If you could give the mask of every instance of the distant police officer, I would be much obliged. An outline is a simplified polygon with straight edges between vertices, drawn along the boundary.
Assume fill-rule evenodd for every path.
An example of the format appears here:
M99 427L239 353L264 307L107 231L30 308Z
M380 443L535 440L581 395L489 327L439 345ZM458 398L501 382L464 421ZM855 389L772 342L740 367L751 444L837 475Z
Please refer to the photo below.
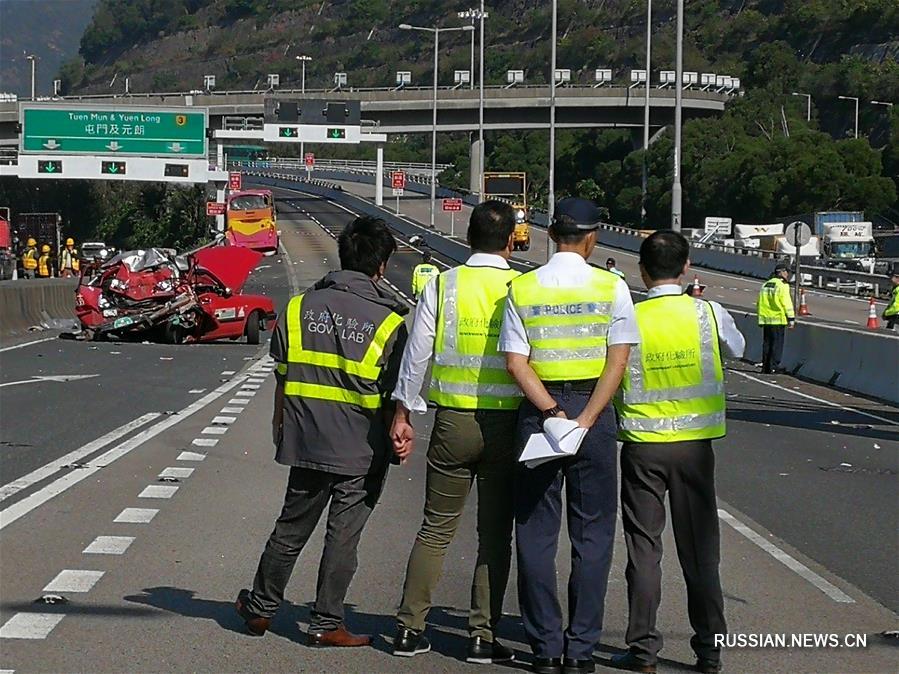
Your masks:
M625 274L621 270L617 269L616 264L616 260L610 256L606 261L605 265L607 270L615 274L623 279L625 278Z
M534 671L548 674L594 672L593 651L600 638L616 520L617 460L615 414L609 403L623 375L631 345L639 342L632 302L626 283L613 273L586 263L595 246L601 213L592 202L575 197L559 201L548 233L559 248L546 265L512 280L498 349L507 353L507 367L527 397L519 410L518 441L520 448L532 434L541 432L544 420L555 416L576 419L579 425L589 430L576 456L549 461L530 469L519 462L515 478L516 537L519 577L518 590L525 633L534 654ZM568 585L569 625L565 629L558 599L555 559L561 524L563 487L566 492L568 530L574 561Z
M432 256L430 251L425 250L422 254L422 263L418 264L413 270L412 277L412 290L414 298L419 299L425 287L430 279L436 276L440 273L436 265L432 263Z
M892 330L897 322L899 322L899 263L893 266L891 277L891 281L893 285L890 297L890 301L883 313L882 317L886 324L885 327Z
M762 372L768 374L785 371L781 366L786 326L792 328L795 324L795 314L789 286L790 270L786 264L778 263L771 278L762 285L757 302L758 323L763 330Z
M278 363L273 425L277 462L291 467L283 509L260 560L252 591L241 590L235 606L251 634L262 636L281 603L296 560L330 501L324 547L319 569L316 597L307 639L311 646L363 646L371 643L370 637L351 634L343 625L345 596L357 566L357 547L363 529L379 497L390 456L389 438L381 407L394 387L407 332L401 314L407 310L376 284L397 244L382 220L362 216L348 225L337 239L341 271L329 273L310 290L291 299L280 318L271 346L271 355Z
M31 279L34 278L38 267L38 253L36 240L30 236L27 241L21 257L22 266L25 278Z
M619 417L619 438L624 442L621 457L621 492L623 523L628 555L627 573L629 616L627 635L628 653L612 659L617 667L642 672L654 672L663 636L656 630L656 614L661 598L662 534L666 524L665 497L667 491L677 552L687 586L688 612L694 635L690 642L698 658L696 668L700 672L719 672L720 649L715 643L715 635L727 633L719 575L719 538L712 440L725 436L725 397L721 350L740 358L746 344L729 313L716 303L681 294L680 280L688 267L689 242L679 233L659 230L648 237L640 248L640 272L649 294L635 308L641 343L630 351L628 368L615 402Z
M392 433L396 453L404 459L411 452L414 435L409 411L426 412L426 405L419 395L428 364L432 365L429 398L437 407L428 455L424 518L409 558L393 654L410 657L431 648L423 632L447 549L455 536L471 486L477 484L478 553L472 580L468 662L484 664L513 660L513 652L495 639L510 568L513 515L512 487L514 478L516 417L523 395L506 368L504 359L497 349L508 283L520 274L506 263L511 254L515 215L511 205L491 200L473 208L467 236L472 253L464 265L445 271L427 284L416 308L415 321L403 358L394 399L398 402Z

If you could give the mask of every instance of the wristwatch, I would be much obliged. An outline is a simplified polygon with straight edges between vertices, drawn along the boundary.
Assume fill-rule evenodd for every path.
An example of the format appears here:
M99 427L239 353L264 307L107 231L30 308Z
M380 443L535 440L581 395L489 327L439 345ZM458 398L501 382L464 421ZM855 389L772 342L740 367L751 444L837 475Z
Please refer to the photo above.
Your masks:
M563 410L557 404L550 408L542 411L542 416L544 420L554 417L561 413Z

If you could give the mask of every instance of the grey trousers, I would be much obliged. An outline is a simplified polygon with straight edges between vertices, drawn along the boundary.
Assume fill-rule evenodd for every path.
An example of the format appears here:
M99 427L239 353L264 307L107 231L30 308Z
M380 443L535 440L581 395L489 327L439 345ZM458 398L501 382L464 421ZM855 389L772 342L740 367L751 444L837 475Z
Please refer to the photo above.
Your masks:
M644 662L654 663L663 644L662 634L656 629L656 614L661 598L662 534L666 524L665 496L668 492L676 548L687 589L689 619L694 632L690 645L699 658L716 662L720 660L720 649L714 646L714 635L727 633L719 574L719 528L714 480L714 455L710 439L670 443L623 443L621 457L621 491L623 526L628 556L626 575L628 587L629 617L626 641L632 653Z
M284 593L297 559L330 501L323 552L318 571L316 599L309 627L312 633L333 630L344 621L344 600L357 567L357 547L364 527L378 500L387 468L362 476L346 476L292 466L282 511L263 551L248 602L248 608L259 616L272 617L284 600Z

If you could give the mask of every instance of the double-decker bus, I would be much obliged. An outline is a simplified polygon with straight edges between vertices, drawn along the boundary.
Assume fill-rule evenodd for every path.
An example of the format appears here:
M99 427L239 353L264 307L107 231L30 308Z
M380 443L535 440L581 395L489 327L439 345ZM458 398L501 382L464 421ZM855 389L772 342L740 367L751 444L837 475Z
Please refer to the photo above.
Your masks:
M226 239L230 245L241 246L264 252L275 251L278 247L279 240L276 224L276 214L272 192L267 189L232 191L227 198L226 225Z

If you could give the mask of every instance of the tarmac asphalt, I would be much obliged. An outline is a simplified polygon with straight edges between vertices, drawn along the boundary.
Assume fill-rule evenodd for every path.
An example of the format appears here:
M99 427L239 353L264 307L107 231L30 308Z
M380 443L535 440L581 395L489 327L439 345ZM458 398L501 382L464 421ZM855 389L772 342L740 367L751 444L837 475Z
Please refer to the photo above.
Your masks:
M390 657L389 646L407 555L421 517L425 450L431 415L420 418L417 450L408 464L392 470L383 496L363 537L358 574L349 595L349 628L378 635L374 648L343 651L311 649L303 645L323 533L319 529L297 565L285 605L265 639L245 636L231 604L239 589L248 585L282 499L287 470L273 463L269 424L273 379L264 348L229 343L192 346L81 343L53 340L0 352L0 385L28 379L37 374L99 374L91 379L0 387L0 672L264 671L391 672L462 672L476 669L464 663L465 621L475 541L472 502L449 554L428 627L435 652L408 660ZM885 672L899 669L897 640L880 634L896 628L897 485L899 409L783 376L761 378L747 364L733 363L728 374L730 435L717 445L717 475L722 534L722 572L730 633L745 635L786 635L786 639L815 639L804 635L836 634L841 647L737 647L725 649L725 667L732 672ZM280 309L290 293L308 286L337 263L333 234L353 216L333 204L278 191L285 254L265 259L250 283L264 285ZM660 672L687 671L691 659L684 593L675 555L664 559L664 599L658 624L667 637ZM619 531L597 666L603 672L608 657L623 648L626 620L625 554ZM529 658L520 623L515 583L509 583L500 635L525 663ZM402 245L388 272L388 280L405 293L418 253ZM565 543L558 559L562 588L570 558ZM60 595L66 603L34 603L43 595Z

